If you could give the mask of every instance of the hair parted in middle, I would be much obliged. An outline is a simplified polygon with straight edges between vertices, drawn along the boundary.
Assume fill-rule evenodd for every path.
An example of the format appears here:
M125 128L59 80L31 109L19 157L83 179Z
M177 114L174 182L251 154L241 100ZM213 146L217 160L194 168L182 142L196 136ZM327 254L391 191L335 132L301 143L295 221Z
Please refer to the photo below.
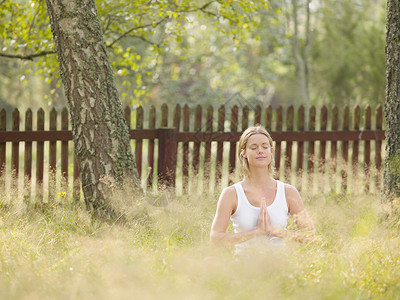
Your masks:
M261 134L265 135L268 139L271 147L273 146L273 142L272 138L268 132L262 125L256 124L256 126L253 126L246 129L241 136L239 142L239 149L238 153L239 165L239 171L241 176L245 177L249 177L249 167L247 159L241 154L242 150L246 150L248 140L252 135L257 134ZM271 156L271 162L268 166L269 171L274 178L275 175L275 169L274 165L275 163L274 159L274 155Z

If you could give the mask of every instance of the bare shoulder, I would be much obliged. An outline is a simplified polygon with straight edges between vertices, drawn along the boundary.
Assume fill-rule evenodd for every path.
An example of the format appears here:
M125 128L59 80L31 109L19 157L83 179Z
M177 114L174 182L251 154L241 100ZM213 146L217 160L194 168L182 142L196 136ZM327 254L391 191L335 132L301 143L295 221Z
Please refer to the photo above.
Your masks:
M297 188L292 185L286 183L284 184L285 186L285 191L286 197L293 198L300 197L300 195L297 189Z
M285 183L285 191L286 199L288 206L289 210L291 214L295 214L300 212L304 210L304 206L303 201L296 187L293 186Z
M219 201L230 202L236 202L236 198L237 198L235 187L233 185L228 187L227 187L222 190Z
M219 198L218 205L218 206L222 206L232 211L232 213L236 210L237 204L237 197L235 188L233 185L223 189Z

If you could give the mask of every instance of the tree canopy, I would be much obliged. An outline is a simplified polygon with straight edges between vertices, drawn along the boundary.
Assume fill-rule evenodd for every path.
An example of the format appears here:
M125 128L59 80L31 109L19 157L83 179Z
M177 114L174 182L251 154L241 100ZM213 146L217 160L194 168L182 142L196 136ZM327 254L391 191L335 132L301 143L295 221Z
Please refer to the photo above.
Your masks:
M385 9L383 0L351 0L220 1L148 1L102 0L96 2L104 38L111 59L122 101L126 104L136 104L149 102L156 104L165 101L197 103L213 103L226 100L238 93L250 101L277 104L299 103L304 104L349 104L382 103L384 96L384 33ZM2 0L1 7L0 67L5 71L0 79L0 101L13 98L5 88L8 82L18 85L36 85L39 76L43 82L41 92L30 95L26 92L18 96L44 99L56 103L64 103L58 75L58 67L44 0L24 0L14 1ZM309 91L308 102L300 96L301 89L298 56L303 59L307 71Z

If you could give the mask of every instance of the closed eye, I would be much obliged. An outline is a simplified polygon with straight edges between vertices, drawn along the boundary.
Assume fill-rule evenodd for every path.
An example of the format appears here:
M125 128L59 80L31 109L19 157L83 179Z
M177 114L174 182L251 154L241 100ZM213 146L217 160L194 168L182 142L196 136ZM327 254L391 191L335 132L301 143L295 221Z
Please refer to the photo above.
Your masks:
M264 145L263 147L264 149L268 149L270 147L268 145ZM251 150L255 150L258 148L256 147L250 147Z

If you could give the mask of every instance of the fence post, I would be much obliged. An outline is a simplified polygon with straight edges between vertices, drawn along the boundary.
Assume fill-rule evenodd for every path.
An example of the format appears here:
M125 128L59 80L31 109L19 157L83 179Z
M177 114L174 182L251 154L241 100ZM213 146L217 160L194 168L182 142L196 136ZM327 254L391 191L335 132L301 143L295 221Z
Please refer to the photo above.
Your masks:
M17 196L19 193L19 183L18 179L19 173L19 142L12 142L12 156L11 160L12 178L12 191L16 191ZM20 114L18 109L14 109L12 113L12 130L15 131L19 131L20 129Z
M50 141L49 146L49 170L48 168L49 175L48 179L49 177L48 188L49 188L48 195L49 202L54 201L56 192L57 178L56 174L57 174L56 170L57 162L57 142L55 141ZM50 112L50 126L49 126L51 131L56 131L57 129L57 112L54 106Z
M376 158L375 156L376 175L376 179L375 181L377 190L381 189L381 167L382 163L381 152L382 141L378 140L376 140L376 145L375 152ZM383 112L382 106L379 104L376 109L376 130L382 130Z
M41 205L43 201L43 186L44 164L44 143L42 140L41 142L37 142L36 153L36 193L37 197L39 200ZM37 112L37 126L36 130L39 131L44 131L45 116L45 112L41 107Z
M68 150L69 152L68 145L68 141L63 141L61 144L61 164L62 176L64 177L66 184L68 181L68 163L69 159ZM68 111L66 107L64 107L61 114L61 128L63 131L67 131L69 127Z
M148 165L150 169L149 168L148 182L148 186L152 187L153 181L154 161L154 139L150 139L149 141L148 156ZM149 112L149 124L148 122L149 129L155 129L156 119L156 110L154 106L152 105Z
M6 165L5 167L6 161L6 143L4 142L0 142L0 187L4 192L5 188L5 176L3 177L5 173ZM0 111L0 131L6 131L6 112L4 108Z
M24 165L24 189L25 197L24 195L25 202L30 204L31 200L31 189L32 167L32 142L25 142ZM26 111L25 118L25 131L32 131L33 123L33 114L31 109L30 108Z
M141 182L142 168L142 151L143 141L140 139L136 139L135 148L135 153L136 165L140 180ZM138 106L136 110L136 129L139 130L143 129L144 110L142 106Z
M159 141L158 146L159 150L158 161L158 180L159 184L164 185L171 187L175 187L175 178L177 157L178 135L178 130L175 128L164 128L166 127L158 129L158 137Z

